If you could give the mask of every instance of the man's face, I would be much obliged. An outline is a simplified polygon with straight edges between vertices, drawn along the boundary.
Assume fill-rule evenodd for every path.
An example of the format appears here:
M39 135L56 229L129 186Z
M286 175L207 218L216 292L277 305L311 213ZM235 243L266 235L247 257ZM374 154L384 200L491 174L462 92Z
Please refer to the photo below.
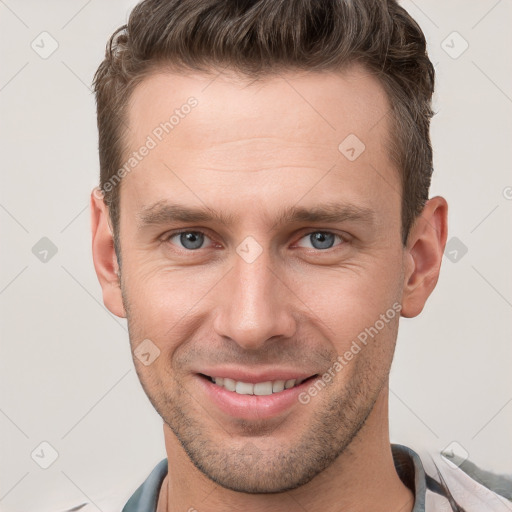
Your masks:
M120 208L123 304L127 316L132 350L148 339L161 353L148 367L134 358L140 381L157 411L175 434L192 461L204 474L225 487L246 492L277 492L304 484L332 463L358 433L378 400L383 401L398 328L398 314L379 320L403 298L404 251L401 242L401 200L399 175L389 158L389 103L379 82L359 67L337 74L286 74L249 85L221 76L158 74L144 80L135 90L128 111L127 159L151 138L156 144L122 180ZM224 377L249 384L313 377L299 386L265 396L237 394L214 383L207 377ZM213 218L187 222L165 212L169 205L208 212ZM338 208L339 218L323 219L291 218L283 213L299 209L310 212ZM344 355L364 331L368 338L349 362ZM157 129L178 109L179 120L168 133ZM333 378L314 392L307 391L330 369ZM198 101L192 108L181 108L191 96ZM345 360L340 371L334 362L339 355ZM260 385L257 392L269 392L268 384Z

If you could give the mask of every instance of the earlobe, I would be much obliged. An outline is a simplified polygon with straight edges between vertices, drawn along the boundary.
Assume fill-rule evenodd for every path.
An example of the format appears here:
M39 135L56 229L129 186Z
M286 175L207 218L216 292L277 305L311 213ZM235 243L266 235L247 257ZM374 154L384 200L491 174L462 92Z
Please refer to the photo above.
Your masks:
M118 270L117 258L114 247L113 236L109 222L109 214L108 209L98 188L94 188L91 194L91 220L92 242L92 251L95 270L103 292L103 301L108 310L118 317L125 318L126 314L123 304L119 279L117 274Z
M429 296L437 284L447 236L447 217L448 205L444 198L438 196L428 200L421 214L416 220L410 231L406 252L404 283L401 315L408 318L416 316L421 313Z

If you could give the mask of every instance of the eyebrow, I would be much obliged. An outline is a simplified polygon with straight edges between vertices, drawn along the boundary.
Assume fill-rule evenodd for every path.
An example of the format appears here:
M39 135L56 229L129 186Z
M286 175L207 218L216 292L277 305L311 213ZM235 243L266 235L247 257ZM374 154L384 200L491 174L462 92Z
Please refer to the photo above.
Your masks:
M176 222L192 223L215 222L226 225L233 225L239 215L213 210L207 207L190 207L163 200L142 208L137 215L138 226L140 230L150 226L156 226ZM374 210L358 205L331 202L309 208L292 206L280 211L271 229L275 229L283 225L303 222L320 223L340 223L348 221L355 221L370 224L374 223L376 216Z

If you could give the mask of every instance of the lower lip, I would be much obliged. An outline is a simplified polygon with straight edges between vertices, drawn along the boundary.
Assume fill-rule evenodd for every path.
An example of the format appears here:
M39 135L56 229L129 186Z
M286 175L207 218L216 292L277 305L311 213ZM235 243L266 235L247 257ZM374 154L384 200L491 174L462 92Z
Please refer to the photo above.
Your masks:
M198 375L198 379L202 387L211 401L223 412L228 415L233 417L248 420L255 420L268 419L278 415L290 408L295 404L299 403L298 398L299 394L305 390L310 383L311 377L299 385L271 395L260 396L258 395L244 395L229 391L223 387L216 384L204 377Z

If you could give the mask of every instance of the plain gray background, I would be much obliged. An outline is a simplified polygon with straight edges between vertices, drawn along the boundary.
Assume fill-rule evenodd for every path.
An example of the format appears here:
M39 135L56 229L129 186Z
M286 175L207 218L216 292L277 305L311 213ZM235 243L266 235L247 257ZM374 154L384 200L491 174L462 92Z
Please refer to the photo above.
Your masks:
M93 504L83 510L108 510L104 503L123 503L165 454L161 421L141 389L131 358L125 321L112 316L104 307L91 256L89 195L99 176L94 98L90 89L93 74L102 59L107 38L126 18L135 1L117 0L30 1L0 0L1 65L0 69L1 171L0 219L1 235L0 286L1 329L0 376L0 510L5 511L58 511L87 501ZM432 136L435 153L435 170L431 196L441 194L449 201L449 248L445 256L439 283L420 318L402 320L391 380L390 413L392 441L437 451L449 446L486 469L512 474L511 280L512 139L511 38L512 1L508 0L406 1L402 4L422 26L429 42L429 53L438 73ZM40 443L47 442L59 456L46 470L39 465L51 462L52 448Z

